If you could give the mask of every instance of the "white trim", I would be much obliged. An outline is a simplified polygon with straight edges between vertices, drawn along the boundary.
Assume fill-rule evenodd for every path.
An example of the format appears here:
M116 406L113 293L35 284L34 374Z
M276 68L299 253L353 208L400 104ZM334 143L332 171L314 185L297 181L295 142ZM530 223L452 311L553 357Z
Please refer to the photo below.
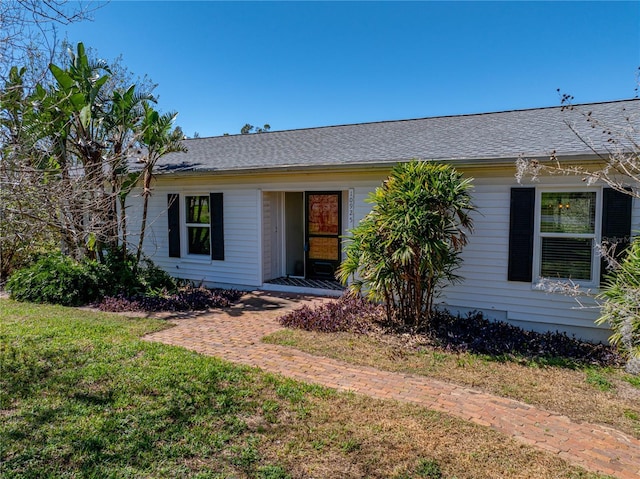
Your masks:
M264 280L264 271L263 256L264 258L263 239L264 231L263 218L264 192L259 187L256 191L257 225L258 223L259 227L257 238L257 249L258 259L257 263L258 267L258 278Z
M354 227L355 222L354 217L355 200L354 196L355 194L353 188L349 188L348 191L348 206L347 204L348 212L347 223L346 227L346 231L351 231Z
M204 223L187 223L187 197L195 197L202 196L206 197L209 204L209 210L211 209L210 198L210 193L185 191L179 196L181 197L180 206L182 209L180 230L181 236L181 257L195 263L202 263L211 264L213 260L211 258L211 221L206 225L209 229L209 234L210 250L208 254L201 254L189 253L188 248L188 227L203 227ZM209 211L209 215L211 215L211 211Z

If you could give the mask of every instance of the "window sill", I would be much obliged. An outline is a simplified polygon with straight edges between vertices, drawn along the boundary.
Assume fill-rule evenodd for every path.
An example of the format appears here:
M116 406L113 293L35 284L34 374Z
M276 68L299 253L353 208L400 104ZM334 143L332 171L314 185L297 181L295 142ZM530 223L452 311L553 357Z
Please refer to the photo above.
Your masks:
M203 255L202 257L194 256L186 256L186 255L181 258L181 262L183 263L200 264L211 264L212 262L211 257L207 255Z
M576 282L571 280L565 279L540 278L532 283L532 290L541 291L547 293L551 293L560 294L571 297L584 296L588 295L591 296L599 292L599 285L592 282Z

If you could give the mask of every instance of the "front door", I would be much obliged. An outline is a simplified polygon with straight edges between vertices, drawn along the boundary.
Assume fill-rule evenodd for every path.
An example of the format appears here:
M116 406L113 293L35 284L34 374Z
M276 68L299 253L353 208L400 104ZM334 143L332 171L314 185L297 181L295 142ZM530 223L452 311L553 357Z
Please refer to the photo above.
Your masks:
M305 246L306 256L306 277L312 279L335 279L335 272L339 265L341 257L340 246L341 224L341 192L309 192L305 193L306 201L306 242Z

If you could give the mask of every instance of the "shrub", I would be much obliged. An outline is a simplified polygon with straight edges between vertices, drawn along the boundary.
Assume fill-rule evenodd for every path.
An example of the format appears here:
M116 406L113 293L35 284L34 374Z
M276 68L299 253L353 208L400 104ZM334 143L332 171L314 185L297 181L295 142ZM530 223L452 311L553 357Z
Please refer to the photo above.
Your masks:
M640 375L640 239L635 239L628 248L627 253L621 261L619 266L607 279L604 290L599 297L604 300L600 318L595 322L599 324L608 323L612 330L610 342L619 348L622 353L629 359L628 370Z
M470 197L471 182L450 166L421 161L398 164L379 188L369 196L368 201L373 204L372 211L352 230L346 249L346 256L338 271L339 279L345 284L351 278L350 290L357 293L364 291L371 300L385 302L388 319L394 317L408 324L418 325L422 322L429 323L434 299L445 283L458 280L454 272L461 262L460 253L467 241L466 233L472 230L472 220L469 214L474 208Z
M102 296L103 290L101 285L105 284L103 279L107 273L106 267L94 261L77 262L69 257L59 253L42 257L32 265L16 272L9 278L7 285L11 298L20 301L27 301L39 303L53 303L68 306L75 306L84 304L94 301Z
M107 296L97 305L101 311L112 312L147 311L151 312L162 311L175 311L204 310L212 308L228 307L242 296L242 292L235 290L208 289L203 287L196 288L188 286L173 294L160 294L127 296L122 294L117 296Z
M336 301L331 301L313 307L303 306L279 318L279 322L286 327L302 329L309 331L330 332L346 331L360 333L364 333L371 330L375 322L380 320L385 316L382 307L367 300L358 295L345 294Z
M549 363L559 363L565 365L619 365L620 358L612 347L600 344L595 344L570 337L566 333L554 332L540 333L526 330L504 322L487 320L480 312L474 312L465 316L455 315L445 310L434 311L431 326L424 325L418 330L400 321L387 322L383 307L360 297L348 294L343 296L336 301L328 302L312 307L304 306L279 318L280 323L286 327L322 332L339 332L343 331L365 334L381 329L392 334L407 333L420 336L433 346L451 352L466 352L494 356L499 359L513 357Z
M100 301L104 296L117 296L132 297L137 295L144 296L163 291L170 293L177 292L176 281L149 260L144 260L137 268L134 256L128 255L123 258L120 252L105 255L104 264L86 259L79 262L59 253L44 256L29 267L21 269L13 274L7 283L7 287L13 299L41 303L51 303L69 306L76 306Z
M127 296L142 295L155 291L160 291L165 290L169 292L173 292L177 291L176 281L167 273L158 267L150 259L145 259L136 267L136 256L128 253L123 257L121 251L116 251L106 255L104 262L107 273L103 279L106 285L105 294L111 296L123 295Z
M577 339L562 332L546 332L542 333L523 329L505 322L488 320L479 312L470 313L466 316L454 315L447 311L438 311L434 319L434 328L429 332L435 344L446 350L457 352L467 352L497 356L514 356L537 360L549 360L560 359L582 365L609 365L618 364L620 359L613 348L602 344L595 344Z

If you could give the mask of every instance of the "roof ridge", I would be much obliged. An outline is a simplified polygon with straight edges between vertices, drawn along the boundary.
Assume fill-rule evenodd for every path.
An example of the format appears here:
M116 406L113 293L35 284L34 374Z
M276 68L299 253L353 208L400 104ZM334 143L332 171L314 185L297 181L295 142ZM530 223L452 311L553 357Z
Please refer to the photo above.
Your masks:
M349 123L333 125L326 125L311 127L294 128L257 133L259 135L267 135L290 132L295 132L326 129L333 128L340 128L354 126L362 126L389 123L397 123L418 121L451 118L459 118L502 114L509 113L523 112L566 108L570 105L556 105L554 106L536 107L483 112L459 114L441 115L413 118L408 118L392 120L385 120L365 122ZM638 97L606 101L583 103L572 103L571 106L576 107L581 107L595 105L611 104L636 101L640 101ZM187 138L183 141L213 139L218 138L248 136L256 135L256 133L249 134L235 133L237 134L228 134L194 138Z

